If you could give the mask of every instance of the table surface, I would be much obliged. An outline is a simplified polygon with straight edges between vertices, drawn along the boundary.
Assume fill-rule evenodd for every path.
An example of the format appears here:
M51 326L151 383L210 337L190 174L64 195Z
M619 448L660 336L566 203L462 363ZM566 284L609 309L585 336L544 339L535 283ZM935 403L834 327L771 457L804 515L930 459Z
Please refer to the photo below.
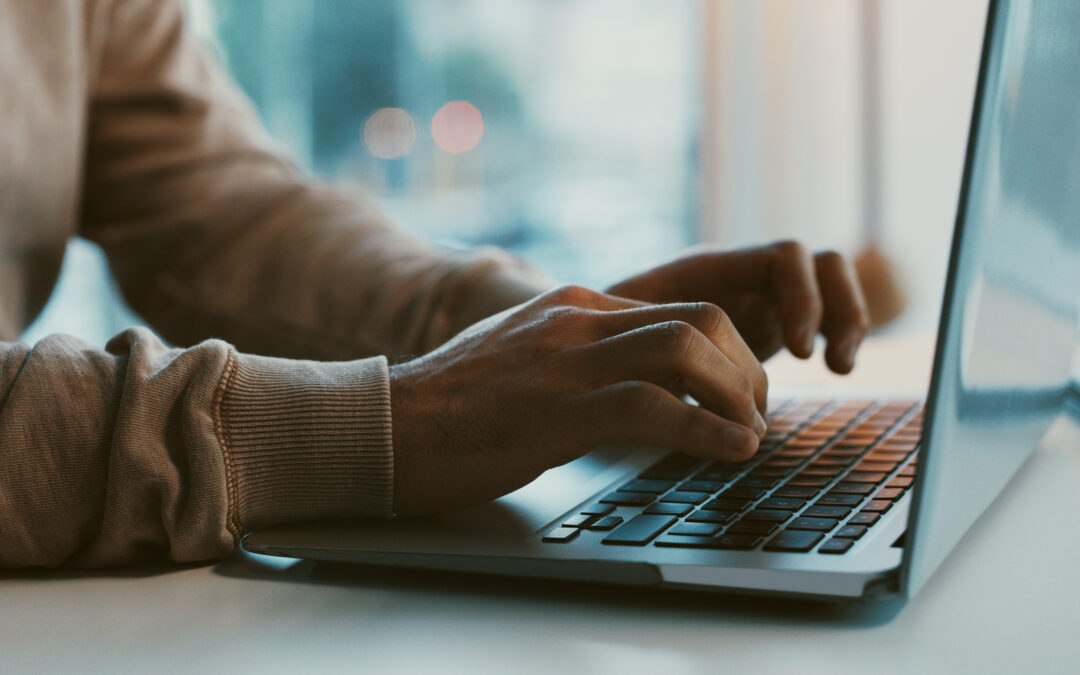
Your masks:
M240 671L491 672L649 672L654 673L749 672L1076 672L1080 665L1080 574L1080 544L1073 533L1072 504L1080 479L1080 425L1064 417L1057 421L1032 459L913 601L836 606L796 601L312 563L241 554L211 566L142 568L102 573L20 573L0 578L0 663L5 671ZM864 372L842 383L823 375L820 366L781 359L770 367L772 380L798 387L817 385L859 390L899 363L908 365L893 383L917 387L928 370L909 367L930 354L925 343L917 348L881 339L866 350Z

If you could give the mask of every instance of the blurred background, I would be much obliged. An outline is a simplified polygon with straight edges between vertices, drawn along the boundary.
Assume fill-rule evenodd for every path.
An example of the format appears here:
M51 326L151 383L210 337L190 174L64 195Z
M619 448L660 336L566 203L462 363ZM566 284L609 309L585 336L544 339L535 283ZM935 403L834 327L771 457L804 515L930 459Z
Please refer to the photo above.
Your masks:
M402 225L451 247L496 244L529 259L558 279L598 286L665 259L698 242L738 246L788 236L857 255L871 242L893 264L906 307L887 332L926 331L935 325L957 198L986 6L985 1L740 0L188 0L188 15L197 32L246 92L286 153L319 177L376 198ZM97 248L78 240L70 247L59 291L25 340L61 330L102 345L117 330L139 321L123 306Z

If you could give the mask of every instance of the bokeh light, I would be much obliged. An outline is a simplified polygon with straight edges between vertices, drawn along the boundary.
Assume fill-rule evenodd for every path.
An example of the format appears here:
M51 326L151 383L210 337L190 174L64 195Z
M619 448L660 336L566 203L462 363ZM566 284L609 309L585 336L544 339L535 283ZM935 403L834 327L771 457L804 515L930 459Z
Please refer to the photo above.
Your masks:
M416 125L411 115L405 109L388 107L376 110L364 123L362 135L364 145L372 156L382 159L395 159L405 156L413 149L417 136Z
M484 134L484 117L477 108L467 101L460 100L446 103L434 115L431 126L433 139L440 149L452 154L461 154L474 149L480 142Z

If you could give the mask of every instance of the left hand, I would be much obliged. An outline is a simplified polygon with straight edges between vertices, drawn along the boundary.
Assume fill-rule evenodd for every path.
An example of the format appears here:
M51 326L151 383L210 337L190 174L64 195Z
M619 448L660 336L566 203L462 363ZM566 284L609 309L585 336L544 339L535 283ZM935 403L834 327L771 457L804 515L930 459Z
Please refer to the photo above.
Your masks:
M869 318L860 285L851 264L837 252L828 251L813 255L802 245L793 241L783 241L764 246L730 251L706 250L695 252L615 284L607 290L608 294L651 303L709 302L724 310L759 360L764 361L785 346L797 357L805 359L812 356L815 336L821 332L826 338L825 360L831 370L843 374L852 371L856 352L869 327Z

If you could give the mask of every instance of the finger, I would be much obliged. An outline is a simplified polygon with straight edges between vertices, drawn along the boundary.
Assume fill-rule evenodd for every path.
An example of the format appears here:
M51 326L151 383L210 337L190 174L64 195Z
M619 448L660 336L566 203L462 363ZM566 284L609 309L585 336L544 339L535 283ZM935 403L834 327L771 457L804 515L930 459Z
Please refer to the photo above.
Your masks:
M745 461L758 450L759 439L751 430L704 409L681 401L659 386L642 381L625 381L604 388L590 394L585 407L585 435L590 446L622 443L662 447L707 459L732 462Z
M755 294L746 296L732 307L725 308L743 339L760 362L764 363L783 348L785 344L783 330L778 311L770 298Z
M701 333L748 377L758 409L763 414L766 408L768 387L766 374L760 361L723 310L711 303L681 303L677 304L654 305L605 313L598 321L608 337L647 327L679 322L687 323Z
M822 320L823 308L813 260L807 249L797 242L786 241L772 245L773 254L771 268L772 287L777 300L786 343L791 352L802 359L812 355L814 338L818 331Z
M644 306L648 303L618 297L577 285L564 285L555 288L533 299L532 303L544 306L569 306L604 311L612 311Z
M867 333L869 321L865 300L855 272L849 262L838 253L829 251L815 255L816 273L824 304L822 331L827 339L826 364L836 373L847 373L852 370L856 351Z
M681 321L671 321L641 328L606 339L584 349L583 354L588 368L596 380L606 384L627 380L647 381L672 391L685 391L707 409L754 431L760 436L766 432L765 421L756 403L753 383L749 374L736 364L701 332L689 324Z

